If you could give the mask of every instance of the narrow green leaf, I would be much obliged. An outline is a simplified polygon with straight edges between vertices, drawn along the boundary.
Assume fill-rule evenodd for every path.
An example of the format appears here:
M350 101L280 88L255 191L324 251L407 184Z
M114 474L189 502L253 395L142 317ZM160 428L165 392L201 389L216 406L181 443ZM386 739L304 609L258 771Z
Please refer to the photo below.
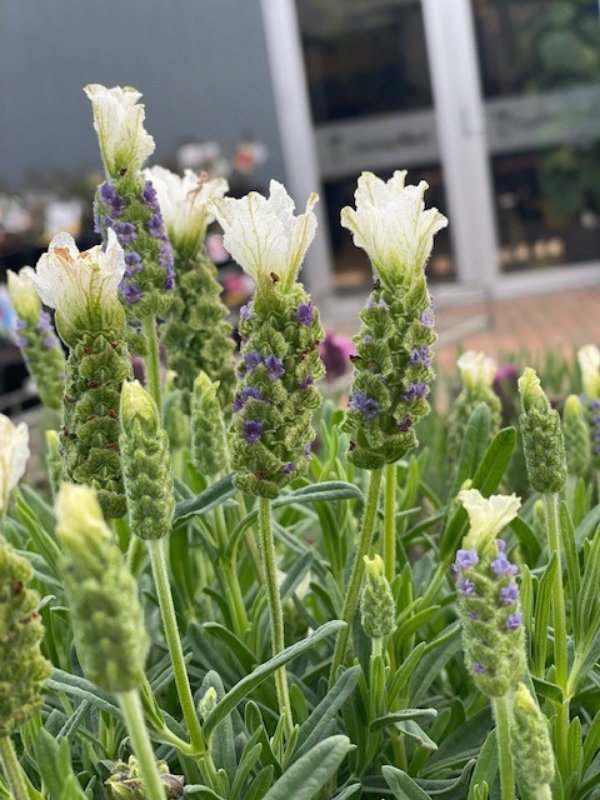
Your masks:
M407 736L414 739L423 747L428 750L437 750L438 746L436 742L434 742L414 719L410 719L403 721L399 721L395 723L397 729L401 731Z
M313 711L308 718L300 727L296 751L294 760L298 759L316 744L322 737L330 722L335 718L336 714L353 692L361 675L361 668L358 664L342 673L333 687Z
M352 746L348 737L339 735L324 740L318 744L290 766L286 772L280 777L264 796L263 800L312 800L335 773Z
M206 737L210 738L217 725L253 690L278 668L284 665L294 658L310 649L319 642L336 633L346 624L339 620L333 620L322 626L307 638L288 647L279 654L258 667L234 686L216 706L206 719L204 725L204 732Z
M454 497L466 479L473 477L481 460L484 455L486 446L490 436L491 416L488 406L484 403L479 403L470 416L466 426L457 465L455 478L449 496Z
M350 798L357 797L362 790L362 785L358 783L353 783L348 786L339 793L334 796L333 800L350 800Z
M422 641L411 652L404 662L398 669L395 674L388 690L388 704L391 706L399 692L403 689L423 655L425 650L426 644Z
M181 501L176 505L173 520L173 526L191 517L204 514L221 504L233 496L236 490L232 481L232 475L228 475L216 482L204 491L195 497Z
M382 767L382 772L386 782L393 795L396 800L430 800L429 795L423 790L403 771L391 766L386 765Z
M495 730L492 730L487 737L479 753L473 773L470 786L468 800L475 800L475 787L480 786L485 782L489 786L493 786L495 781L498 770L498 754Z
M384 727L409 720L414 720L420 718L432 718L436 717L438 712L432 708L424 709L405 709L387 714L374 720L370 725L370 729L373 733L384 728Z
M574 527L568 507L563 500L560 507L560 525L561 539L563 543L570 596L574 599L579 597L581 579L580 574L579 560L577 550ZM577 602L573 602L571 606L571 612L573 619L573 628L576 632L580 632L579 623L579 613L580 609Z
M542 549L531 527L519 516L512 520L509 526L516 536L523 551L527 564L534 568L538 560Z
M549 621L555 575L557 567L556 554L553 554L552 558L548 564L540 581L535 604L535 629L533 641L533 668L536 675L541 678L544 674L545 666Z

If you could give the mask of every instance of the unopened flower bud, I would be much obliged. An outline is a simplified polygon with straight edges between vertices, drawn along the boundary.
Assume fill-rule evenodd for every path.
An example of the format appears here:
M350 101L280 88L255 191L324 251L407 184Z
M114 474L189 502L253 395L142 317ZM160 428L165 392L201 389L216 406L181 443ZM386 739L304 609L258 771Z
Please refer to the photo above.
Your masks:
M555 774L554 756L548 728L548 722L524 683L519 683L513 698L513 712L514 724L511 728L511 744L517 779L520 786L535 798L551 797L549 786L553 782Z
M205 720L217 704L218 698L216 687L210 686L198 703L198 710L201 718Z
M105 691L116 693L126 692L138 687L143 680L148 641L136 582L124 564L122 555L106 525L94 490L88 487L63 483L56 499L57 535L64 549L63 560L64 579L78 656L85 676Z
M122 432L120 438L123 476L131 531L141 539L158 539L169 534L174 508L173 484L168 437L162 426L156 405L148 393L137 381L124 383L121 399L121 422Z
M396 626L396 611L393 596L388 582L385 576L384 562L380 556L376 555L373 559L364 558L366 570L365 575L365 584L361 599L361 622L366 634L372 639L381 639L393 632Z
M564 440L558 412L551 407L534 370L527 367L519 380L519 391L521 395L523 411L519 418L526 464L529 481L533 489L540 492L559 492L566 480L566 464Z
M41 654L40 647L44 634L41 618L37 610L39 602L39 595L26 585L33 579L33 572L28 562L16 553L8 543L0 539L0 738L11 735L40 708L42 701L42 688L51 671L51 665Z
M224 470L229 462L229 457L224 419L218 397L218 383L212 382L206 373L200 372L194 383L191 411L192 454L195 465L201 475L213 476Z
M137 759L132 754L127 764L121 761L115 763L111 770L111 775L105 783L113 797L123 800L146 800L147 796ZM168 765L165 761L158 761L156 765L165 793L166 800L177 800L184 795L184 776L170 773Z
M573 394L568 396L565 404L563 418L563 428L567 468L569 474L578 477L584 477L590 464L591 456L591 444L586 412L580 398Z

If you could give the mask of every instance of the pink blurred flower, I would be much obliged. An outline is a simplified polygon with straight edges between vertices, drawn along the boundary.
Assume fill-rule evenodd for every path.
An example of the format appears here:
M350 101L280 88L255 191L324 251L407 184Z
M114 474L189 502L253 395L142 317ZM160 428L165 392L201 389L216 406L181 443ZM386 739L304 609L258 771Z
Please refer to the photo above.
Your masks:
M513 379L517 376L518 372L516 364L506 364L504 365L498 366L495 376L495 382L500 382Z
M348 339L337 334L330 330L326 332L325 340L320 344L320 355L326 369L326 380L333 380L346 374L351 369L351 356L356 356L357 352L353 343Z

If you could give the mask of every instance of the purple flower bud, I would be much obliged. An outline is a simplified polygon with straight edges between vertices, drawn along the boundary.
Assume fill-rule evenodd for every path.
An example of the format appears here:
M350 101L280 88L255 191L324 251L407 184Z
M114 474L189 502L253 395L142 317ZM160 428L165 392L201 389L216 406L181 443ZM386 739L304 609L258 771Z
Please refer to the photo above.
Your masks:
M457 551L456 557L454 565L454 570L457 571L469 569L475 566L479 561L477 551L472 547L471 549L467 550L462 549Z
M365 334L362 339L363 343L369 344L373 342L373 338L371 335Z
M422 398L426 396L428 392L428 387L426 383L422 382L419 382L415 384L411 384L407 390L403 394L403 398L406 400L413 400L416 398Z
M433 315L431 311L427 309L422 312L420 320L422 325L428 328L433 328L434 324L434 319Z
M504 539L498 538L496 541L497 547L500 554L504 554L506 550L506 543Z
M44 338L42 342L43 346L48 349L51 349L55 346L57 342L56 337L52 336L47 336L49 337Z
M402 432L406 432L412 428L413 422L410 416L406 415L398 424L398 430Z
M365 393L360 390L356 390L349 400L349 407L354 410L363 413L368 419L372 419L379 411L379 403L375 400L368 397Z
M306 389L311 386L314 382L314 380L313 376L309 375L302 381L298 384L298 388L302 389Z
M414 366L421 365L425 367L429 367L432 359L431 354L429 347L424 347L420 348L415 348L411 354L409 358L410 364Z
M271 381L281 377L286 373L281 359L273 354L271 354L265 358L264 363L268 372L268 376Z
M244 304L240 309L240 317L245 321L246 321L250 320L252 315L251 312L250 304Z
M164 230L162 216L159 211L151 216L148 222L148 231L152 237L158 239L162 238L164 234Z
M28 341L27 338L18 336L14 338L14 341L17 347L22 348L26 347L28 345Z
M258 367L262 360L262 358L260 354L256 352L252 352L245 354L244 359L245 366L247 372L252 372Z
M470 609L467 613L467 617L471 620L475 621L475 620L479 619L478 615L473 611L471 610Z
M387 310L390 308L383 298L381 298L376 302L374 298L372 294L371 294L368 299L366 303L366 308L381 308Z
M288 475L294 472L296 468L296 464L293 462L288 462L281 467L281 472L286 475Z
M519 596L519 587L515 584L510 584L500 590L500 600L503 604L510 605L514 603L518 600Z
M478 662L474 664L473 668L475 673L480 674L484 674L486 671L484 667Z
M15 323L15 330L19 331L23 331L27 328L27 324L24 320L18 319L17 319ZM38 329L39 331L39 326Z
M306 326L310 326L313 321L313 308L311 303L303 303L298 306L296 313L296 320L301 324Z
M262 398L260 390L256 387L247 387L242 390L239 396L235 397L232 404L233 409L235 412L239 412L250 398L261 400Z
M53 330L51 318L50 314L46 311L42 310L40 314L40 318L36 328L40 332L52 332Z
M111 184L104 182L100 188L100 195L102 202L110 207L111 212L115 217L119 217L126 208L127 204L125 200L117 191L115 187Z
M174 288L175 284L175 277L173 273L169 273L165 278L163 285L164 289L170 290Z
M471 581L465 578L460 578L458 582L458 591L462 594L470 597L476 595L476 589L475 584Z
M514 575L518 573L518 567L510 562L502 552L499 557L491 562L491 567L495 574L499 576L510 575Z
M131 304L135 304L140 301L141 295L141 291L138 286L130 285L121 285L121 292L126 301Z
M148 206L151 210L155 211L159 210L158 200L157 196L156 191L151 181L147 181L144 189L141 194L141 198L143 203Z
M130 244L137 239L137 232L135 227L133 224L126 222L120 222L118 223L114 223L113 227L121 245L125 246ZM107 216L107 224L109 219Z
M308 444L307 444L304 449L303 451L305 458L309 459L312 454L312 450L313 444L312 442Z
M264 430L262 423L255 421L246 421L243 425L243 436L248 444L252 444L260 440Z
M521 625L523 616L521 612L516 612L509 615L506 626L509 630L514 631L518 629Z
M142 262L140 254L134 251L130 251L125 253L125 263L129 274L136 274L142 270Z

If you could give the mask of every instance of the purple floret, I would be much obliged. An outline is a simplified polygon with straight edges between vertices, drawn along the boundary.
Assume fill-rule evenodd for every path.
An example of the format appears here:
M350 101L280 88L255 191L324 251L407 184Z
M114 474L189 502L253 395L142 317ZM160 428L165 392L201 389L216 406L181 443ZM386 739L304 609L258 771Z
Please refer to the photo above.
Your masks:
M269 379L273 381L281 377L286 373L281 359L273 354L271 354L265 358L264 363L267 370Z
M113 223L113 227L121 245L124 246L130 244L137 239L137 232L135 227L133 224L126 222L120 222L118 223ZM110 218L107 217L107 225Z
M303 303L298 306L296 313L296 320L301 324L306 326L310 326L313 321L313 308L311 303Z
M426 383L422 382L417 382L419 383L409 385L409 389L402 393L405 400L412 400L416 398L422 398L426 396L428 391L428 387Z
M433 313L428 309L422 312L420 320L423 325L428 328L433 328L434 324L434 320Z
M499 576L510 575L514 575L518 573L518 567L510 562L502 552L498 558L492 561L491 566L495 574Z
M252 315L251 312L250 304L244 304L240 309L240 317L245 321L246 321L250 320Z
M42 342L43 346L48 349L51 349L55 346L57 342L56 337L52 336L47 336L49 337L44 338Z
M259 441L264 431L263 425L257 421L245 421L243 427L243 434L244 438L249 445Z
M141 291L139 287L131 285L121 286L121 292L126 301L131 304L135 304L140 301L141 295Z
M500 590L500 600L503 604L510 605L518 601L519 595L519 587L515 584L510 584Z
M164 236L164 231L162 215L158 212L151 216L148 222L148 231L153 238L160 239Z
M296 468L296 464L293 462L288 462L281 467L281 472L286 475L288 475L294 472Z
M368 397L361 389L354 392L349 401L349 407L354 410L363 413L368 419L372 419L379 411L379 403L374 399Z
M262 358L260 354L256 352L252 352L245 354L244 359L245 366L247 372L252 372L258 367L262 360Z
M15 323L15 330L18 331L22 331L26 329L27 328L27 324L24 320L18 319L17 319ZM40 330L39 326L38 325L38 330ZM41 314L45 313L47 312L41 312L43 313Z
M506 626L509 630L514 631L518 629L521 625L523 617L522 612L516 612L509 615Z
M465 578L460 578L458 582L458 591L462 594L469 597L476 595L476 589L475 584L471 581Z
M100 195L102 202L109 206L111 212L115 217L119 217L126 208L127 204L124 198L120 195L112 184L105 182L100 186Z
M28 341L25 337L17 336L13 339L17 347L22 348L26 347L28 345Z
M252 398L254 399L261 400L262 398L260 390L256 387L245 387L238 396L234 398L232 405L234 411L239 412L244 406L248 400Z
M409 358L410 364L414 366L421 365L425 367L429 367L432 359L431 352L429 347L423 347L419 348L415 348L411 354Z
M313 376L309 375L302 381L298 384L298 388L302 389L306 389L310 387L314 382L314 380Z
M141 198L145 205L147 205L151 210L155 211L159 210L158 200L156 191L151 181L147 181L144 189L141 194Z
M478 662L476 662L473 667L475 673L480 674L484 674L486 671L482 664Z
M40 314L40 318L36 328L40 332L49 332L53 331L52 321L50 315L46 310L42 310Z
M479 560L477 552L474 548L467 550L462 549L457 551L456 557L453 570L458 571L472 568L477 564Z

